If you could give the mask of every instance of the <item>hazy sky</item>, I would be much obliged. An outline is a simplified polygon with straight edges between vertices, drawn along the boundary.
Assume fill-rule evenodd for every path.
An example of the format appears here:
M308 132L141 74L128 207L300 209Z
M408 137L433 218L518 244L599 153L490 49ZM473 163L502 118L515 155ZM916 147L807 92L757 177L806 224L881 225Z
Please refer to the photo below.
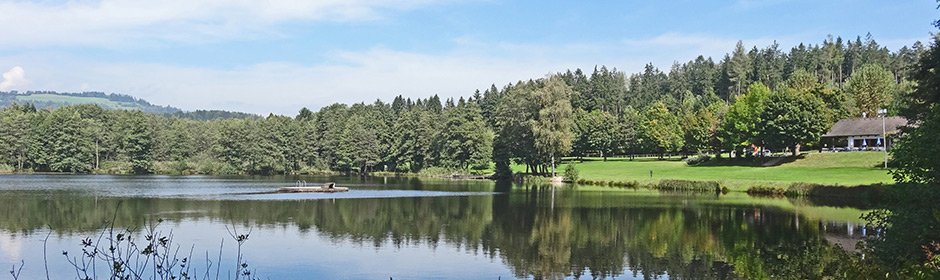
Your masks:
M445 97L467 96L494 83L500 86L522 79L534 78L571 68L593 69L596 64L636 72L648 61L665 70L675 61L689 61L700 53L718 59L738 42L763 47L776 40L784 51L801 42L818 44L829 34L851 39L870 32L877 41L893 50L918 40L926 41L934 30L930 21L940 17L933 0L889 1L596 1L408 0L404 1L362 0L291 1L270 0L54 1L0 1L0 90L100 91L122 93L144 98L154 103L188 109L221 109L260 113L294 114L301 106L316 109L336 102L349 103L390 99L398 94L415 98L438 94Z

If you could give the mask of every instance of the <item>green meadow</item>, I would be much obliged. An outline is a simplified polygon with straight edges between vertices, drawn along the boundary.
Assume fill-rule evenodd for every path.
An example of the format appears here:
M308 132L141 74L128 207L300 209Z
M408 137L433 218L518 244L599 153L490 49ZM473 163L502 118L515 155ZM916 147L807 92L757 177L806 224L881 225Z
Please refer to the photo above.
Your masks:
M568 164L574 164L578 170L580 179L593 181L655 183L662 180L716 181L732 190L745 190L749 187L756 185L785 187L793 183L805 183L840 186L852 186L885 183L893 183L893 179L886 169L881 168L885 154L878 152L848 152L844 153L808 153L796 158L753 160L714 160L692 166L677 157L660 160L656 158L638 158L633 160L622 158L610 158L606 161L595 158L586 158L581 161L570 159L558 168L560 175ZM515 166L516 171L524 171L524 167Z

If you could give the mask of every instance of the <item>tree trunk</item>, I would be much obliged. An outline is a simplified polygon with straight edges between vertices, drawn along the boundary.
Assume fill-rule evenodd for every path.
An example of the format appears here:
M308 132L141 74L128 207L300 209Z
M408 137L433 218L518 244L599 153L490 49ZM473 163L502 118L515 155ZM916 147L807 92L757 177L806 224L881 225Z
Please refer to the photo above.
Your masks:
M99 157L100 153L99 148L99 143L97 138L95 141L95 169L97 170L99 167Z
M553 155L551 158L551 167L552 177L554 178L556 174L555 165L555 158ZM606 158L605 156L605 160L606 162Z
M799 155L801 146L800 144L796 144L794 147L793 152L793 156L795 156Z

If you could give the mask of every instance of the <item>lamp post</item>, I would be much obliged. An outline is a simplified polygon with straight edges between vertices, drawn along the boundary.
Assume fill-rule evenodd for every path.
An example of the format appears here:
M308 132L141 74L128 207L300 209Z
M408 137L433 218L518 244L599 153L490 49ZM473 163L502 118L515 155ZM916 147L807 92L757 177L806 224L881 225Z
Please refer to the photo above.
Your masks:
M882 119L883 129L882 139L883 145L882 143L884 155L884 169L887 169L888 157L888 150L887 152L888 141L886 135L886 120L887 110L885 109L879 109L878 112Z

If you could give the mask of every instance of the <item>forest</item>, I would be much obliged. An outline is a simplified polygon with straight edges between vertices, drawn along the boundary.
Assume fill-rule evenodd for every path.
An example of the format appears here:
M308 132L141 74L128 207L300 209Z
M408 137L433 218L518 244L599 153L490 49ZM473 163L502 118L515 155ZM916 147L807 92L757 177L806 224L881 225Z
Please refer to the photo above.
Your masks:
M34 104L15 104L0 110L0 171L202 174L303 174L323 172L365 173L378 171L397 172L453 172L510 175L510 164L524 164L529 173L544 174L551 172L552 162L567 157L662 156L671 154L725 156L746 156L745 147L765 147L772 150L798 153L801 148L815 147L821 135L838 119L864 115L875 116L879 108L887 108L890 115L904 114L922 105L914 101L919 62L931 48L919 42L891 51L869 36L847 40L830 36L818 44L800 44L786 51L776 44L748 49L742 42L718 60L701 56L663 71L650 63L640 73L628 73L601 65L588 73L580 68L477 91L465 98L441 100L437 95L413 100L399 95L390 102L378 100L371 103L335 104L314 111L303 107L296 116L221 118L146 113L134 110L107 110L95 105L77 105L38 110Z

